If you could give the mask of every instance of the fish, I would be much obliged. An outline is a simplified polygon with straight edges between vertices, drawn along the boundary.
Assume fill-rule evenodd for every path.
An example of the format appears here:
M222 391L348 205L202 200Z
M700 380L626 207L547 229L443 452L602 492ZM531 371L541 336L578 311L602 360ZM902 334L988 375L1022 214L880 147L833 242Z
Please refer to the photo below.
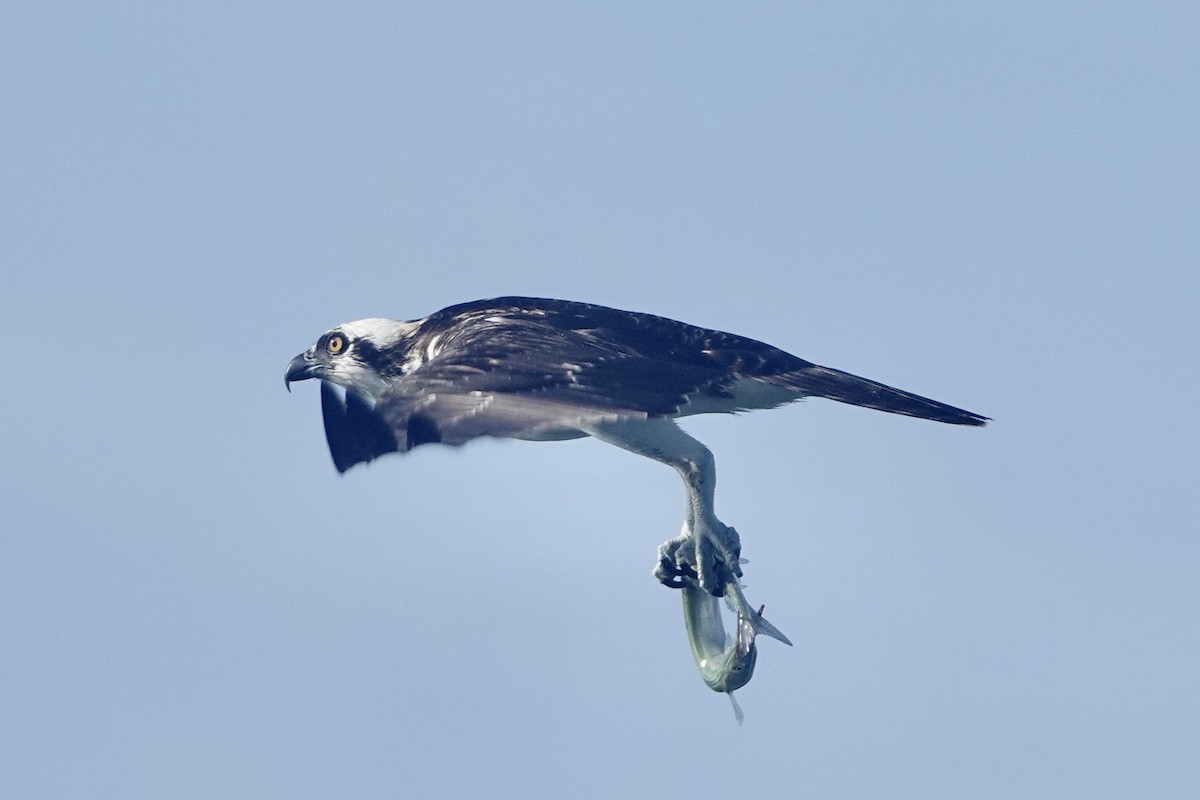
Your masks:
M724 599L736 615L736 630L733 636L727 634L721 614L720 598L706 591L690 575L681 579L681 590L685 627L692 654L703 681L714 691L725 693L729 696L738 725L743 724L744 714L732 692L748 684L753 675L757 659L756 635L764 634L791 646L791 641L762 616L763 607L755 611L748 603L738 582L731 580L725 584Z

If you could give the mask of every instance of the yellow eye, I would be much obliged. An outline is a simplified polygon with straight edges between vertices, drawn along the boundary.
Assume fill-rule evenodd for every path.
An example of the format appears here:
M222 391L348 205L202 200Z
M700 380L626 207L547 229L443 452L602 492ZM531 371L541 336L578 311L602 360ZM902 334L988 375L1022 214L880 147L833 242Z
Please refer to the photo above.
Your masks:
M345 348L345 340L343 336L339 334L335 334L329 338L326 344L326 348L329 353L333 355L339 354Z

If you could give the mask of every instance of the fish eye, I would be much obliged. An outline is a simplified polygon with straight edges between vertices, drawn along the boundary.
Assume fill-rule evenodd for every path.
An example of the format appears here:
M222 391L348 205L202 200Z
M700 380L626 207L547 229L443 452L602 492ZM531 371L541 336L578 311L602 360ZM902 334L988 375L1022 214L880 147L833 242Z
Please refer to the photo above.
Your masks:
M325 347L327 352L333 355L338 355L346 348L346 341L344 336L340 334L333 334L327 339Z

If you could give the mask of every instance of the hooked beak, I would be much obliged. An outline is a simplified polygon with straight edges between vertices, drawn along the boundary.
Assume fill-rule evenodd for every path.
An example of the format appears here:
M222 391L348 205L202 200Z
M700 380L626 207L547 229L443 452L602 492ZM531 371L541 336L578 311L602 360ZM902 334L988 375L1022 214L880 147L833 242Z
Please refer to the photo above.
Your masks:
M285 385L290 393L290 382L310 379L318 377L323 368L322 364L316 361L306 352L297 356L290 361L285 374Z

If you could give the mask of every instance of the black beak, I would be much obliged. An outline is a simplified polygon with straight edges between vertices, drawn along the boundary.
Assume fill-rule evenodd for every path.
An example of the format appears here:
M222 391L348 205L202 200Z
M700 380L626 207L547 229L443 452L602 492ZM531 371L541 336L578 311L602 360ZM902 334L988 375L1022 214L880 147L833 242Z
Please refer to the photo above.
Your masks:
M310 357L309 353L302 353L291 360L285 374L285 385L290 393L290 382L316 378L322 365Z

